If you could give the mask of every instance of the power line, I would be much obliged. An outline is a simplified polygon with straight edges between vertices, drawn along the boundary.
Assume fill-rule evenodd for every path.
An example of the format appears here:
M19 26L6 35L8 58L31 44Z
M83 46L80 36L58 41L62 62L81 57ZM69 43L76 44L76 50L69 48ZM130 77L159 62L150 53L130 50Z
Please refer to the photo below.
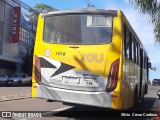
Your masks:
M88 0L85 0L83 1L87 4L87 8L95 8L95 5L93 4Z
M28 11L32 10L33 11L38 14L39 14L39 12L29 6L25 3L19 0L11 0L13 1L18 4L18 5L22 7Z

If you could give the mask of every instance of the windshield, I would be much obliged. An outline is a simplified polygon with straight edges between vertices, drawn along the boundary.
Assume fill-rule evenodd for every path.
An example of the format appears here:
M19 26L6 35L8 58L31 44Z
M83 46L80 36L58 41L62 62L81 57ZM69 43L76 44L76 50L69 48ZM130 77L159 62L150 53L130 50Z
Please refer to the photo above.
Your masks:
M47 17L45 18L44 33L43 38L45 42L54 43L74 44L96 44L107 43L111 42L112 30L112 16L104 15L62 15L60 16L53 16Z
M21 74L16 74L11 77L21 77L23 75Z

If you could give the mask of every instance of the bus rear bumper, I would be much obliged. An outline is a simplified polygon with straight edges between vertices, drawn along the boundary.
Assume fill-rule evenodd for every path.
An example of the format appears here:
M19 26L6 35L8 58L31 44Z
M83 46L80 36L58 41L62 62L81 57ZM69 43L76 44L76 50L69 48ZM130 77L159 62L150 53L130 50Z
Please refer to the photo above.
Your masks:
M111 94L108 93L104 91L96 92L79 91L71 90L64 89L51 87L44 85L40 85L38 89L37 90L37 97L41 97L43 98L50 99L63 102L68 103L70 103L84 105L94 106L101 107L111 108L112 107L112 103ZM44 94L41 94L42 92ZM39 92L40 94L38 94Z

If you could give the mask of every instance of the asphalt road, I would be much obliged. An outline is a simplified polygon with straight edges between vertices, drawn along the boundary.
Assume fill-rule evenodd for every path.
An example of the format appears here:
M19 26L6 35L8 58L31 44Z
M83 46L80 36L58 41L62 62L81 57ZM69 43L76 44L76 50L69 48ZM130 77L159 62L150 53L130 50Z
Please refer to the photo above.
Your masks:
M82 120L92 120L109 119L107 120L117 119L119 120L119 118L115 117L116 118L111 117L107 117L106 119L107 113L109 116L113 116L122 112L129 112L130 114L130 111L149 111L153 110L155 102L156 102L157 98L157 92L160 88L160 86L149 86L148 94L145 97L143 102L138 104L134 107L125 111L118 111L107 109L98 108L94 107L80 106L70 106L64 105L60 102L49 102L45 99L32 98L29 96L22 96L16 99L13 99L12 101L12 97L8 97L8 101L7 99L2 100L0 103L0 111L46 111L42 114L50 117L40 118L26 118L22 120L29 119L38 119L36 120L42 119L51 120L49 119L56 120ZM27 94L31 94L31 87L27 86L23 86L25 87L0 87L0 97L1 99L8 96ZM140 119L141 120L146 119L146 117L136 118L136 120ZM19 120L21 118L12 118L16 120L18 119ZM128 119L132 119L132 118L125 118ZM134 117L133 120L135 120L135 118ZM158 107L159 111L160 111L160 110ZM102 116L104 117L99 117Z

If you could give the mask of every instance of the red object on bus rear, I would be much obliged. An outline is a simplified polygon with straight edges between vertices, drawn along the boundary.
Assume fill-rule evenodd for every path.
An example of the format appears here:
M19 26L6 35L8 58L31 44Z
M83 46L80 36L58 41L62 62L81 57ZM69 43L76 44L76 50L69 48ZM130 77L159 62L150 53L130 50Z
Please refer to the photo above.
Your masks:
M33 86L33 88L37 88L37 86Z
M114 61L111 66L108 79L106 89L107 92L111 92L111 91L115 90L115 89L117 85L118 79L119 65L119 59L118 59Z
M117 10L106 10L109 12L117 12Z
M41 69L40 58L37 56L35 56L35 79L38 84L41 84Z
M69 48L79 48L79 46L69 46Z

